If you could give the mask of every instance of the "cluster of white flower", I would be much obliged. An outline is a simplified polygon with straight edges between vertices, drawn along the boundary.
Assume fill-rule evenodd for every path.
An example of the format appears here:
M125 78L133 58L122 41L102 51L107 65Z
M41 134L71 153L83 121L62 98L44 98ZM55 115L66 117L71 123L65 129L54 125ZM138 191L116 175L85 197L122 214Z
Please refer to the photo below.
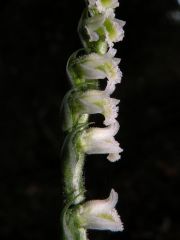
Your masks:
M114 92L116 84L121 82L122 74L118 66L120 59L115 57L116 51L113 47L115 43L122 40L124 36L123 26L126 23L115 18L115 8L119 6L118 0L88 0L88 12L85 17L81 19L81 27L86 35L81 35L81 39L85 47L84 55L82 51L78 51L70 57L67 66L67 74L73 86L73 90L67 95L64 102L65 120L64 130L69 131L69 136L67 142L69 154L64 161L67 161L65 169L65 182L67 178L65 190L67 194L68 201L77 207L65 210L63 223L64 225L64 239L67 240L87 240L86 229L93 229L119 231L123 231L123 225L117 212L115 206L118 200L118 194L112 189L110 195L106 200L96 200L83 203L84 197L83 170L85 154L108 154L107 159L112 162L119 160L122 150L119 144L114 137L117 133L119 129L119 125L116 119L118 116L118 102L120 101L109 96ZM104 115L104 128L93 127L89 127L88 120L89 115L98 113ZM106 89L99 90L99 83L103 78L107 81ZM107 43L107 49L103 54L99 41Z

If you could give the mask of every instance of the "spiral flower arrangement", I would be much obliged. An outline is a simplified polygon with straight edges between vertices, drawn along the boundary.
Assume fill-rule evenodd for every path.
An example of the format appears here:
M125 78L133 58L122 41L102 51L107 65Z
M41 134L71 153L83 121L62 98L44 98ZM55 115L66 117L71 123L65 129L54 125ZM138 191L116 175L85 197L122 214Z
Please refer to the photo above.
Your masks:
M86 154L108 154L107 159L112 162L119 161L122 150L119 143L114 139L119 129L119 124L116 119L118 115L118 106L119 100L115 99L110 96L114 91L117 84L121 82L122 74L118 66L121 59L115 57L116 51L114 47L114 43L121 41L124 36L123 26L125 22L115 18L115 10L119 5L118 0L87 0L85 9L80 20L78 27L79 35L84 48L77 51L70 56L67 65L67 74L73 88L66 94L63 102L64 118L63 130L67 132L63 148L63 154L64 164L63 168L64 180L64 185L65 205L62 216L63 240L87 240L87 229L118 231L123 231L123 224L115 208L118 200L118 194L112 189L108 198L104 200L97 200L85 201L85 190L83 172L84 163ZM89 120L89 115L98 113L104 116L104 128L93 127ZM100 89L100 85L101 81L108 81L104 90Z

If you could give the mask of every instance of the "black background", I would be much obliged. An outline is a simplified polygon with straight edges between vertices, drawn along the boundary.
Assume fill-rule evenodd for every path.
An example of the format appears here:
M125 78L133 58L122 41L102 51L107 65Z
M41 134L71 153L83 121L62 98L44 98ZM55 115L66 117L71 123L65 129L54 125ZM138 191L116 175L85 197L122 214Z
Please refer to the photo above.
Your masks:
M77 24L84 6L83 1L63 0L54 1L46 0L21 0L11 1L6 0L0 2L0 67L1 119L0 202L0 240L14 239L35 240L57 239L61 240L59 229L59 216L62 206L62 189L60 149L63 141L63 135L60 129L62 117L60 110L60 105L64 95L70 87L65 74L65 67L67 60L71 53L81 47L80 41L76 32ZM179 193L180 170L179 151L179 123L180 117L179 110L180 52L180 21L174 18L175 12L180 15L180 7L175 0L121 0L121 5L117 12L117 17L126 21L124 42L115 45L118 49L118 56L122 58L120 66L123 73L123 79L113 96L121 99L119 117L121 128L117 138L124 149L122 160L113 164L105 160L105 156L89 156L86 162L85 171L87 194L87 199L94 199L107 197L112 187L119 193L119 201L117 207L125 226L125 231L121 233L90 231L89 238L100 240L180 240Z

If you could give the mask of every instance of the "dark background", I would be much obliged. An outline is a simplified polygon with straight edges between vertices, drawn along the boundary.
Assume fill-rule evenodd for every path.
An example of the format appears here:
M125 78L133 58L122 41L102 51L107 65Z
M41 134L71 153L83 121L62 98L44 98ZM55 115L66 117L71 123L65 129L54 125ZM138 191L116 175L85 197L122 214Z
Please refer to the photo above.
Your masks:
M62 205L61 162L60 153L63 137L60 127L62 116L60 112L60 104L64 95L69 88L65 72L65 65L70 54L81 46L76 30L77 24L84 6L83 1L63 0L54 1L46 0L21 0L11 1L6 0L0 2L0 64L1 122L0 199L0 239L39 240L61 240L59 233L59 216ZM105 160L105 156L94 156L88 157L85 170L87 194L87 199L94 199L107 197L112 187L119 193L119 201L117 207L125 226L125 232L119 233L90 231L89 239L106 240L180 240L180 227L179 206L180 202L179 185L180 178L179 143L179 122L180 118L179 109L180 53L180 7L176 0L121 0L121 6L117 11L117 17L126 21L124 42L117 44L118 56L122 58L120 66L124 76L121 85L118 85L114 96L121 99L119 119L121 128L117 138L124 149L122 160L113 164Z

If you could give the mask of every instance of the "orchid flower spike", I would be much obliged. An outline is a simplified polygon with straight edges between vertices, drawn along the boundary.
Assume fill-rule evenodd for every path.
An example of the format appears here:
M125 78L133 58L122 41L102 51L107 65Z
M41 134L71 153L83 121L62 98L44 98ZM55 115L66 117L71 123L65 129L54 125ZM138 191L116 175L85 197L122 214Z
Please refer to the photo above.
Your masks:
M115 15L115 10L119 5L119 0L86 0L86 7L83 12L78 25L78 31L83 47L72 54L68 60L66 67L66 72L72 88L65 96L62 104L64 113L64 123L63 128L67 133L62 149L64 186L65 204L62 215L63 240L88 240L87 233L88 229L119 231L123 231L123 224L115 208L118 200L118 194L112 189L108 198L103 200L94 200L85 202L85 187L84 174L83 170L86 157L86 154L107 154L107 159L111 162L117 161L121 158L120 154L123 151L115 137L120 127L117 121L119 107L117 106L120 101L109 96L114 92L116 85L121 82L122 74L119 68L120 58L115 57L117 51L114 47L114 44L122 40L124 36L124 28L125 22L117 19ZM104 127L92 127L90 114L102 114L104 118ZM101 80L105 81L105 87L102 87Z
M69 65L67 67L68 74L71 78L72 83L76 84L77 80L75 78L74 80L75 73L78 68L79 72L78 78L78 82L85 81L103 79L107 78L108 80L105 92L110 95L114 91L115 87L115 83L116 84L121 82L122 74L118 66L120 62L120 58L115 58L114 55L117 52L113 49L110 49L109 52L104 55L101 55L96 53L92 53L88 55L86 55L76 59L76 61L69 61Z
M112 188L110 195L107 199L103 200L95 200L89 201L81 205L77 211L77 213L79 220L81 226L87 229L105 230L116 231L123 231L123 224L115 208L116 203L117 204L118 199L118 195Z
M114 9L119 6L119 4L118 0L88 0L89 4L89 8L97 11L101 13L106 11L108 9Z
M87 154L108 154L107 159L112 162L118 161L120 158L120 154L123 150L121 149L120 144L116 141L114 137L118 131L119 129L119 125L117 121L115 123L107 127L103 128L96 128L96 127L85 129L79 137L79 144L82 151L83 151Z

